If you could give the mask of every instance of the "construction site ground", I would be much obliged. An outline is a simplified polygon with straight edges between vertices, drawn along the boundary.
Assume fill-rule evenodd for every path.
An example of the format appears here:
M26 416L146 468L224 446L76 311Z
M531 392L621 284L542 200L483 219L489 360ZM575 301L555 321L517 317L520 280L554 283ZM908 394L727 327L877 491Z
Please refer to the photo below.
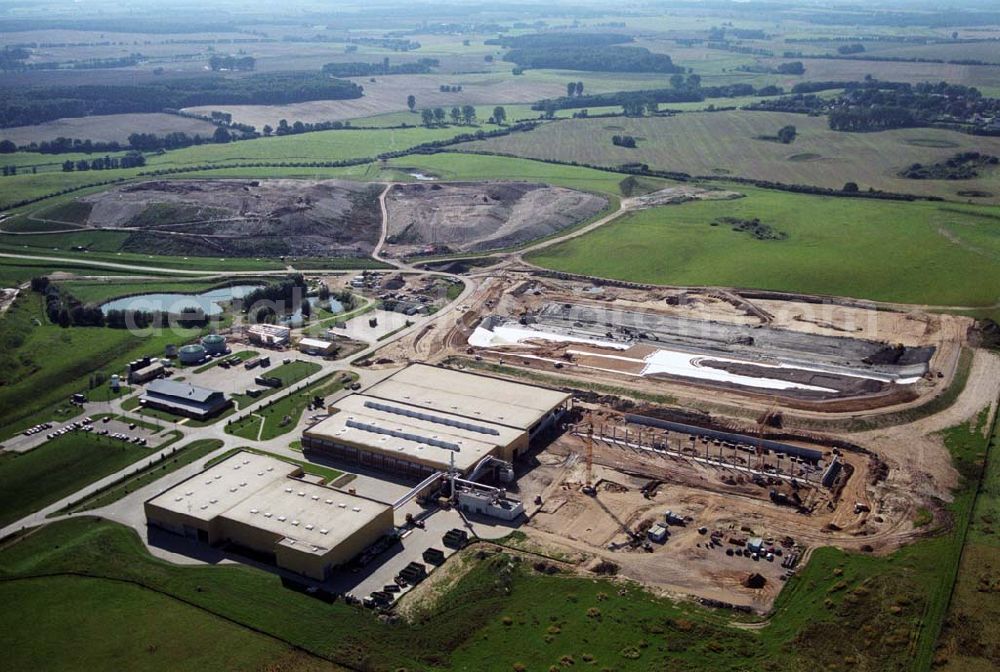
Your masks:
M819 448L829 460L836 442L847 468L840 484L833 491L811 485L801 491L810 513L772 502L767 488L730 469L654 454L595 439L593 453L595 497L584 494L586 450L581 437L568 431L534 457L518 480L518 493L529 509L530 520L522 529L532 550L571 561L585 573L603 559L616 563L619 574L669 594L694 596L766 612L781 588L782 564L725 554L732 541L759 535L778 544L789 536L806 561L811 548L827 545L876 554L888 553L934 529L946 529L950 521L942 506L958 479L940 432L975 417L1000 397L1000 356L968 347L969 318L847 300L821 302L812 297L751 298L723 290L681 290L607 286L500 269L473 272L477 289L450 315L378 351L385 367L412 361L437 362L568 389L614 390L614 394L579 394L575 405L609 418L650 398L670 399L670 406L701 414L722 426L753 432L762 413L778 413L790 442ZM700 319L758 325L828 336L844 336L912 347L934 347L928 373L905 395L856 399L853 408L833 403L796 408L774 395L662 377L650 379L551 363L514 354L557 353L563 345L537 342L511 349L501 356L468 346L468 338L483 318L494 314L513 319L542 304L561 301L602 303ZM672 527L669 539L651 551L626 547L610 550L656 519L668 509L692 519L685 527ZM946 392L955 399L925 412L921 409ZM763 588L748 588L744 582L756 572L764 578ZM644 497L642 487L652 480L662 481L651 498ZM859 426L889 418L881 429L859 431ZM924 510L934 516L933 524L913 525ZM709 544L713 531L721 532L722 547ZM964 383L958 374L964 360L970 361Z

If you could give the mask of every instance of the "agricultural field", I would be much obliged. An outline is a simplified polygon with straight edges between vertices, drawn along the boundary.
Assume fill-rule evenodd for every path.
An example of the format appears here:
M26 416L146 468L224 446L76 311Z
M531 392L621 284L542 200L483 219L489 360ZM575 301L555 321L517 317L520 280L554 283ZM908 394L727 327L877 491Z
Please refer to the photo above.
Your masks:
M50 141L59 137L82 139L89 139L95 142L117 142L125 144L132 133L151 133L162 136L174 132L182 132L192 136L198 134L204 137L211 137L217 127L209 122L170 114L156 113L143 114L101 115L79 118L66 118L31 126L26 126L0 129L0 140L7 139L20 146L35 142ZM57 158L65 160L60 154Z
M929 164L944 161L958 153L972 150L1000 156L1000 138L974 136L947 130L918 128L869 133L847 133L828 130L826 118L774 112L731 111L682 114L670 117L566 120L544 126L531 132L471 143L461 146L463 150L492 152L529 158L614 167L626 163L645 163L652 169L715 177L735 176L793 184L805 184L839 189L850 180L861 188L944 197L953 200L970 200L963 192L979 192L991 194L970 199L978 203L1000 203L1000 168L986 168L978 178L966 180L914 180L901 177L897 173L914 163ZM794 125L798 133L790 145L769 138L785 125ZM614 135L632 135L638 146L633 149L612 145Z
M801 195L738 186L733 187L746 196L735 200L691 202L631 213L584 236L543 249L527 256L532 263L556 270L658 284L747 287L923 304L985 308L995 307L1000 279L1000 249L996 233L998 224L990 209L919 202L910 203ZM736 231L721 218L761 221L776 232L787 234L785 239L759 239L750 233Z

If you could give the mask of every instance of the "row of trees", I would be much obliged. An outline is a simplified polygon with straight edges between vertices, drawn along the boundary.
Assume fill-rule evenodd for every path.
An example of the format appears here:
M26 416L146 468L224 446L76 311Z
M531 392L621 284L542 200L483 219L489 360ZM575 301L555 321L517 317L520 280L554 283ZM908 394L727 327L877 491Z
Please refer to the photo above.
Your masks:
M567 90L567 97L582 96L584 89L584 85L582 81L578 81L576 82L570 82L566 84Z
M92 170L100 170L121 169L141 167L145 166L146 162L145 157L139 152L131 151L120 157L115 157L107 156L94 158L89 160L85 159L80 159L76 161L66 160L62 165L62 172L80 172Z
M440 126L446 124L446 119L450 118L452 124L460 124L471 125L476 122L477 116L475 107L467 104L460 107L456 106L451 108L450 113L446 113L445 109L440 107L434 108L426 108L421 111L421 120L424 127ZM507 120L505 108L501 106L496 106L488 122L503 125Z
M380 63L353 62L335 62L325 64L322 69L323 74L338 77L358 77L382 75L422 74L430 73L432 69L439 66L439 60L432 58L422 58L416 61L392 65L386 56Z
M612 145L628 148L634 148L637 146L635 137L628 135L614 135L612 138Z
M737 84L706 87L702 86L700 76L693 74L686 76L678 73L671 76L669 88L634 91L623 91L599 94L579 95L544 100L533 105L532 109L543 111L563 109L577 109L594 107L621 106L633 103L640 103L644 106L650 103L666 104L690 102L700 102L708 98L723 98L749 96L775 96L784 93L784 88L771 85L755 89L751 84Z

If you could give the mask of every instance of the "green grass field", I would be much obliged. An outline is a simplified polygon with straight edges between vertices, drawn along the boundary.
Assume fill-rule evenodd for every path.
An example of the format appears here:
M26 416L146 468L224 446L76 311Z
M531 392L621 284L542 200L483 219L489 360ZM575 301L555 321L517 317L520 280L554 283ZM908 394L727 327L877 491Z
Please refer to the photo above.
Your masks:
M737 200L693 202L636 212L580 237L528 255L532 263L557 270L639 282L665 284L746 287L933 305L987 307L1000 300L1000 224L989 209L921 202L908 203L800 195L738 186L731 187L747 195ZM722 217L755 218L788 236L787 240L758 240L725 224L711 225Z
M1000 425L995 425L989 453L985 456L986 464L970 518L957 577L940 640L936 649L934 661L935 668L949 672L961 672L965 670L1000 670L1000 654L995 643L1000 640L1000 602L995 596L1000 574L995 562L1000 544L1000 530L996 529L1000 517L1000 463L996 451L1000 443Z
M113 439L80 432L71 432L47 442L25 453L3 453L0 457L0 526L9 524L60 499L69 495L90 483L121 469L151 453L150 449Z
M288 645L235 624L167 596L134 585L84 577L57 576L0 582L0 600L19 608L5 610L0 617L0 644L6 652L4 667L12 672L44 669L55 671L130 669L171 672L186 670L193 672L209 669L243 670L282 669L333 671L338 668L324 661L296 652Z
M568 120L543 126L537 130L462 145L461 150L494 152L516 156L612 167L631 162L648 164L650 168L706 176L736 176L794 184L806 184L839 189L848 181L856 182L861 188L936 196L962 201L967 200L957 192L975 190L992 193L992 198L975 198L975 202L1000 203L1000 169L984 170L979 178L967 180L913 180L900 177L896 173L914 163L930 164L944 161L959 152L972 151L1000 154L1000 138L985 138L947 130L923 128L903 129L874 133L848 133L829 130L825 117L769 112L728 111L660 117ZM791 144L759 139L763 136L773 136L784 125L794 125L799 133ZM635 149L613 146L613 135L631 135L638 141Z

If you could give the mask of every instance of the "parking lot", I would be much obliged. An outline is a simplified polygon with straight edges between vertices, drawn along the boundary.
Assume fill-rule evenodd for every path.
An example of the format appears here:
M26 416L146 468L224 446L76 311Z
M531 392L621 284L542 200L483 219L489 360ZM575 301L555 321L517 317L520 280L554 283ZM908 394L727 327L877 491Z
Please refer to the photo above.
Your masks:
M47 441L70 432L90 432L101 435L112 436L121 440L154 448L162 443L168 438L165 433L161 434L158 427L151 429L137 424L128 418L114 419L103 414L93 416L87 415L62 423L41 423L4 443L4 449L14 452L26 452L41 445Z

